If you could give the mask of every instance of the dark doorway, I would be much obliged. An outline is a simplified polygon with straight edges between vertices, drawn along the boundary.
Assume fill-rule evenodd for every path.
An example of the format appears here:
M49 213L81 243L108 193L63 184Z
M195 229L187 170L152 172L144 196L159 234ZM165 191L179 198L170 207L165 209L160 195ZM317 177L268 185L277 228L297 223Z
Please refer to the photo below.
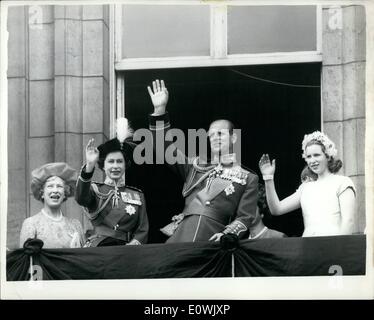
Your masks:
M169 92L169 101L167 109L170 115L172 126L186 131L189 129L208 128L211 121L218 118L229 118L238 128L242 129L242 164L259 174L258 163L260 156L264 153L269 153L270 157L278 159L275 181L280 199L292 194L300 185L300 173L304 165L304 161L301 156L301 142L305 134L321 128L320 81L321 63L294 64L244 66L144 70L128 71L124 72L125 82L126 114L135 129L148 128L148 114L154 110L146 88L155 79L164 79ZM181 212L183 205L181 191L183 182L163 165L134 166L127 174L128 184L141 188L145 193L150 224L150 234L149 243L162 242L166 240L158 229L169 223L173 215ZM280 217L274 217L266 221L270 227L284 232L290 236L300 236L304 230L301 212L296 211Z

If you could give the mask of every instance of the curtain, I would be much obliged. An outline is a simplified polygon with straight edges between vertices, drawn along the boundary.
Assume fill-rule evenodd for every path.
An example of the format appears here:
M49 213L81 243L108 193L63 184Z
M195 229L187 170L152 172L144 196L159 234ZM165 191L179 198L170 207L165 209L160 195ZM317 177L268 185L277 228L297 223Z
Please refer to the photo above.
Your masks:
M236 236L228 235L221 238L221 242L176 243L166 244L152 244L137 246L123 246L71 249L42 249L43 243L40 239L30 239L25 242L24 248L7 253L7 281L14 281L29 280L30 256L32 256L34 270L42 271L42 280L75 279L126 279L171 278L219 277L286 276L331 276L330 268L336 265L340 267L344 275L364 275L366 260L366 236L362 235L304 238L296 238L245 240L239 241Z

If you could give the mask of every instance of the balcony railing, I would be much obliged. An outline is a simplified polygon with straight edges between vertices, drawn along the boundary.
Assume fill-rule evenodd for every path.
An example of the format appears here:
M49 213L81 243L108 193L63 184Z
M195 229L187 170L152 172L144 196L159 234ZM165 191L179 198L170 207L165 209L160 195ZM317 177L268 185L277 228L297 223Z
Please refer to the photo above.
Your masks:
M226 236L222 238L220 243L205 242L165 244L152 244L137 246L126 246L68 249L42 249L43 241L36 239L30 239L25 242L24 248L7 253L7 281L74 279L134 279L167 278L224 277L300 276L329 276L333 274L331 267L338 266L343 275L365 275L366 253L366 235L347 236L245 240L240 241L234 236Z

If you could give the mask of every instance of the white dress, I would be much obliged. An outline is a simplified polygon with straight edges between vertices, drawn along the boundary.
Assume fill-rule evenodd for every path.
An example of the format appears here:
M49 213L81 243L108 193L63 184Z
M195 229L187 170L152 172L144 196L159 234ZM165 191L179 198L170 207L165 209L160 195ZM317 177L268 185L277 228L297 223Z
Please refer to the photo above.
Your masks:
M24 242L29 238L33 238L36 237L44 242L43 248L77 248L82 246L84 242L83 236L83 232L81 224L78 220L62 216L57 219L50 217L42 211L37 214L26 219L23 223L20 235L20 247L23 247Z
M340 235L341 216L339 200L339 196L348 188L351 188L356 193L352 180L348 177L333 174L321 180L304 183L300 186L297 192L300 192L300 201L303 215L304 225L304 230L303 237Z

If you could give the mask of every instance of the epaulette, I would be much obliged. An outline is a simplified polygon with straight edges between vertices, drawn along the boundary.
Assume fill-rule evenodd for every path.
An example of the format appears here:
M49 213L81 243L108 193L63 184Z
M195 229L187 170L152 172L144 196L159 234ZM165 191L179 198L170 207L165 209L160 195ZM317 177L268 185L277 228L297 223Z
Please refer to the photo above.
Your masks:
M143 191L142 190L135 187L126 185L126 189L127 188L137 191L141 193L143 193Z

